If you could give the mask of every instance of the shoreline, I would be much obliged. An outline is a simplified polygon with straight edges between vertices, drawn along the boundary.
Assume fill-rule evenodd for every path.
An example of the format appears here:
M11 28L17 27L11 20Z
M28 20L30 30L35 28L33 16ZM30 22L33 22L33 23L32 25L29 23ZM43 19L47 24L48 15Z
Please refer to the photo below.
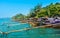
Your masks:
M59 27L60 23L59 25L57 24L53 24L41 25L40 27L39 23L40 22L34 22L30 21L28 22L25 20L19 22L22 24L28 24L26 23L30 24L31 27L36 28L41 27L39 28L60 28L60 25Z

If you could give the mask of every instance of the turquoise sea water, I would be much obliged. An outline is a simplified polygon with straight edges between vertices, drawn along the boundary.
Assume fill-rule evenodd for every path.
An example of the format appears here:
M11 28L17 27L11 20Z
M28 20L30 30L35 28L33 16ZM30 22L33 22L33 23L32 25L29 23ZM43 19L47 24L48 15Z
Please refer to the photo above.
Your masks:
M48 28L34 28L30 30L25 30L16 32L12 32L7 34L1 34L0 32L0 38L60 38L60 29ZM30 25L31 24L26 23L24 24L17 22L12 21L10 18L1 18L0 21L0 31L3 32L7 32L15 30L17 30L25 28L31 28Z

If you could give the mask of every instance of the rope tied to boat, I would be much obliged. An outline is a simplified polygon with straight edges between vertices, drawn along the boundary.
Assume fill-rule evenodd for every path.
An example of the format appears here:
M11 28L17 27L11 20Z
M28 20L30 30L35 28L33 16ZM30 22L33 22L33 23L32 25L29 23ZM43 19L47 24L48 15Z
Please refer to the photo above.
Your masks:
M38 27L34 27L32 28L25 28L17 30L7 31L9 32L4 32L0 31L0 34L8 34L14 32L19 32L28 30L36 28L40 28Z

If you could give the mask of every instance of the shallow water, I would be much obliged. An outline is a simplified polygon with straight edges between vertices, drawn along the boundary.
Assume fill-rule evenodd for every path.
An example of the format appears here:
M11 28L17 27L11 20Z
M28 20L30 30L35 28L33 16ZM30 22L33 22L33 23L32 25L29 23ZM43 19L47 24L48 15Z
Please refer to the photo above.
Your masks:
M0 38L60 38L60 29L48 28L34 28L30 30L25 30L17 32L13 32L6 34L0 34ZM11 19L6 18L4 19L0 19L0 31L5 32L12 31L13 30L17 30L25 28L31 28L29 23L28 25L27 23L25 24L20 24L22 23L12 21Z

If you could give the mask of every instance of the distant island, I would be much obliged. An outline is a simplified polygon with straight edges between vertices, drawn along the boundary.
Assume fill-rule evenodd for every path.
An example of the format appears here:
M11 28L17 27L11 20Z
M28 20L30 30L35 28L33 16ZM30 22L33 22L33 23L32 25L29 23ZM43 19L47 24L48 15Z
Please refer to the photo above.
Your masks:
M28 23L26 22L30 23L33 27L41 26L42 27L49 27L47 28L51 27L55 27L53 28L57 27L58 28L59 27L60 29L60 3L54 3L56 4L50 3L52 4L45 6L47 7L42 7L42 5L38 4L33 8L30 10L29 14L25 15L21 14L18 14L12 17L12 18L14 21L18 21L24 23Z

